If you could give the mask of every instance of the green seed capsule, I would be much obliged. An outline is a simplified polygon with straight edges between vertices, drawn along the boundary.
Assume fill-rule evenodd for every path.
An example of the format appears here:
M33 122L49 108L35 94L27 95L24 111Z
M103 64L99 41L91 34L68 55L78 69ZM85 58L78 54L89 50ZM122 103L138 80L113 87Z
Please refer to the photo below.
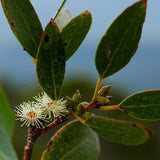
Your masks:
M111 86L105 86L103 87L99 90L98 95L101 96L105 97L110 91Z
M74 95L73 95L72 99L75 105L78 105L80 101L81 97L79 90L78 89Z
M96 99L96 103L98 106L109 105L107 104L111 101L106 97L98 96Z

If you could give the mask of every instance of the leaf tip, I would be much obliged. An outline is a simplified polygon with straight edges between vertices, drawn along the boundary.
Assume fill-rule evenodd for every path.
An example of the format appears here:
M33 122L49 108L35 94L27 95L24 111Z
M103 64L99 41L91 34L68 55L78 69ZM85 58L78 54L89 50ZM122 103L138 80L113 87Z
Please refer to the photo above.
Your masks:
M83 16L87 15L91 15L91 11L90 13L87 9L86 12L85 10L82 14L81 12L81 16L85 17Z
M56 22L52 19L54 18L51 18L50 23L52 24L56 24Z
M87 9L84 13L91 14L91 11L90 13Z
M146 4L147 4L147 0L143 0Z

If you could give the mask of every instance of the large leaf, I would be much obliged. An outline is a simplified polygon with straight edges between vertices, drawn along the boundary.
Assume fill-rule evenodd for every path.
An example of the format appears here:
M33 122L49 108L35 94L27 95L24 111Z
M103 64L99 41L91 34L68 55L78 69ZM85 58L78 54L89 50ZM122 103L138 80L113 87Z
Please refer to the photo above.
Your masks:
M0 85L0 126L4 131L8 137L9 138L11 138L12 132L13 134L14 124L14 117L13 112L12 112L10 107L8 103L8 101L5 94L4 93L2 88Z
M46 27L41 40L40 46L38 50L37 59L37 73L38 79L40 84L44 90L52 99L56 99L59 97L63 81L64 77L65 69L65 53L64 49L62 45L62 41L61 36L57 27L57 26L53 20L51 20L49 24Z
M125 10L121 15L119 15L111 25L105 34L102 38L99 45L97 49L95 60L97 71L98 69L99 76L103 79L115 73L121 69L126 65L128 64L132 57L135 53L138 47L138 44L141 36L142 28L145 19L146 11L146 1L142 0L141 0Z
M18 160L18 159L12 145L11 144L8 139L8 138L4 132L1 128L0 126L0 160Z
M98 137L97 134L88 127L79 122L80 121L73 121L71 122L62 127L52 138L49 143L48 148L46 151L44 151L42 158L44 160L52 160L50 159L57 160L55 159L62 160L97 160L99 153L100 148L99 147Z
M29 0L1 0L1 3L5 14L12 30L15 35L23 47L32 57L36 58L36 55L40 40L42 32L43 32L41 24L36 14L34 9Z
M92 17L90 12L86 11L85 12L79 15L73 19L63 28L61 33L63 41L64 41L64 46L66 57L66 61L72 56L79 47L83 41L87 34L90 28L92 21Z
M160 90L148 90L150 91L145 91L134 94L128 97L121 102L120 105L121 110L125 112L126 113L131 116L139 119L152 120L160 120Z
M119 143L127 145L138 145L143 143L147 141L151 134L151 131L144 127L139 124L132 122L128 122L116 120L98 116L90 116L86 121L86 125L93 129L96 133L104 138L113 142Z

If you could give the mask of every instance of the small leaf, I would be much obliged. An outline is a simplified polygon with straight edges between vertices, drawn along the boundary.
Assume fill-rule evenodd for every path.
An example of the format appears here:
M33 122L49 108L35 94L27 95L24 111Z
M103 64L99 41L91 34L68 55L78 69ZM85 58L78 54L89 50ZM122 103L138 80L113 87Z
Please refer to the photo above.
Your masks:
M92 21L92 17L90 12L86 11L85 12L79 15L73 19L63 28L61 33L64 44L64 48L66 53L66 61L74 54L81 44L86 36L90 28Z
M146 11L146 1L142 0L138 2L129 7L123 12L115 20L111 25L105 34L102 38L99 45L97 49L95 60L97 70L101 79L103 79L117 72L129 63L129 62L135 53L138 47L138 45L141 35L143 24L145 19Z
M18 159L12 145L11 144L8 139L8 138L4 132L1 128L0 126L0 160L18 160Z
M13 112L12 112L10 107L8 103L8 101L1 86L0 87L0 126L4 131L8 137L9 138L11 138L13 132L14 126L14 117Z
M135 118L147 120L160 120L160 90L148 90L150 91L145 91L134 94L128 97L122 101L119 105L122 111L123 111L129 115Z
M88 127L76 120L73 121L67 124L58 131L52 138L49 143L48 148L46 151L44 151L42 158L42 160L48 160L52 159L57 160L55 159L62 160L97 160L99 153L100 148L99 147L98 137L97 134Z
M65 69L65 53L64 49L62 45L62 41L61 36L57 27L57 26L53 20L52 19L48 25L47 25L43 34L37 56L37 74L39 82L43 89L52 99L56 99L59 98L62 85L64 77Z
M70 11L64 8L62 8L60 12L56 18L55 21L60 30L71 20L71 15Z
M30 1L28 0L1 0L2 7L8 21L12 30L16 37L19 41L23 47L32 57L36 58L36 55L38 48L41 36L41 35L43 31L41 24Z
M119 143L127 145L138 145L143 143L147 141L151 134L151 131L148 129L144 127L139 124L132 122L128 122L116 120L98 116L90 116L86 121L86 125L93 129L96 133L104 138L113 142Z

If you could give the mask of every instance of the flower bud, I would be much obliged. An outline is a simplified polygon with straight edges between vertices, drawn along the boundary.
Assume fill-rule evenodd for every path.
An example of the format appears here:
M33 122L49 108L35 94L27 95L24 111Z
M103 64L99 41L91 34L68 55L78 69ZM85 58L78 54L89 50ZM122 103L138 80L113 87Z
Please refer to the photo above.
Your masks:
M77 90L75 94L74 94L72 98L74 105L74 106L79 104L81 97L79 90Z
M111 101L106 97L98 96L96 99L96 105L100 106L107 105L109 105L107 104Z
M103 96L104 97L109 93L111 86L105 86L101 88L98 93L99 96Z
M110 101L112 98L112 96L106 96Z
M66 97L66 104L68 109L72 110L74 108L73 103L73 102L72 98L71 98L67 96Z
M77 110L77 115L80 116L85 112L85 109L83 104L81 102L79 105L78 103Z

